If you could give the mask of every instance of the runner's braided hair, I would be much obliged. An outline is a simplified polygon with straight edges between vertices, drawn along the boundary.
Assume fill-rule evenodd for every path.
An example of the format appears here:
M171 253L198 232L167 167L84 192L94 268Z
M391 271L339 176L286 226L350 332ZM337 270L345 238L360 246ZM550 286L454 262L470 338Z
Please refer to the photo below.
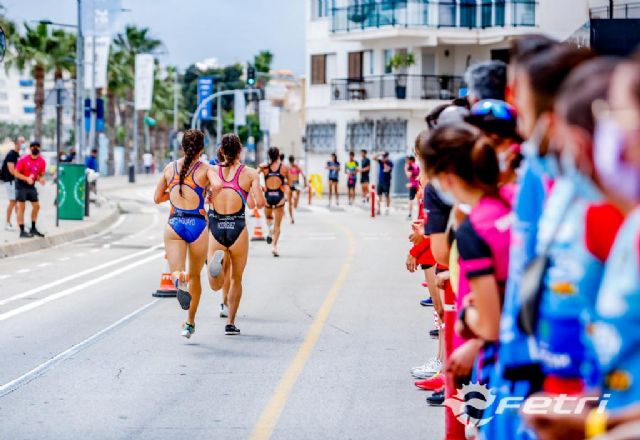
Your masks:
M181 197L183 196L182 187L187 174L195 158L204 148L204 134L202 131L194 129L189 129L184 132L182 140L182 148L185 154L183 163L179 173L179 193Z
M232 133L226 134L222 137L219 152L223 159L219 165L224 167L228 167L232 165L235 161L239 159L243 146L238 136Z

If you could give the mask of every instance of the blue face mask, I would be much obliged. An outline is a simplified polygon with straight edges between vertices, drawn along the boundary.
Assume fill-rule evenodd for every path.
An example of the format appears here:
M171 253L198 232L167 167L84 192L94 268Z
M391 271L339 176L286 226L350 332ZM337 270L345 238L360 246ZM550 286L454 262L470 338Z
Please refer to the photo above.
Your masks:
M431 182L434 188L436 193L443 203L448 204L446 205L452 206L456 204L457 200L450 192L443 190L441 185L438 179L434 178Z

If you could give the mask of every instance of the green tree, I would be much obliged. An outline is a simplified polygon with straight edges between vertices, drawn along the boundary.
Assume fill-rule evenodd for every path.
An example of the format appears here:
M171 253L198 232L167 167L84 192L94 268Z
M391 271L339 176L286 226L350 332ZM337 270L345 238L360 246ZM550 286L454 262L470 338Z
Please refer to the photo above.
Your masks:
M258 54L254 56L254 66L257 72L266 73L268 74L270 72L271 66L273 59L273 55L270 51L266 50L261 50Z

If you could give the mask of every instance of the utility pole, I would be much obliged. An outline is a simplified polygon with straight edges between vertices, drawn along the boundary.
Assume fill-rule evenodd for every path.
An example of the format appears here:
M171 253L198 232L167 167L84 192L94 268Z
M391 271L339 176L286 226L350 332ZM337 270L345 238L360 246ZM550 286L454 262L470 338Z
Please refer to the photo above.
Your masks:
M222 116L222 108L221 97L218 97L217 102L217 110L216 119L217 123L216 130L216 145L213 150L215 153L215 149L221 141L223 133ZM218 93L222 92L221 91L221 85L222 84L218 83Z
M60 154L62 146L62 117L63 107L62 94L64 90L64 84L62 80L58 79L55 84L56 100L56 150L58 161L56 169L56 227L60 226L59 225L60 197L59 198L60 190Z
M96 89L96 72L97 68L96 57L96 40L95 23L94 28L93 34L91 39L92 43L92 66L91 91L90 98L91 102L90 107L91 107L90 120L90 129L88 147L91 149L95 148L97 107L96 96L97 98Z
M178 127L178 108L179 90L178 73L177 68L174 72L173 109L173 143L172 147L173 155L173 160L178 160L178 143L177 139Z
M614 0L609 0L609 19L613 19L614 17Z
M77 0L77 12L78 16L76 46L76 131L75 136L78 147L78 151L76 157L81 161L80 155L84 148L85 131L84 128L84 46L84 40L82 16L82 0Z

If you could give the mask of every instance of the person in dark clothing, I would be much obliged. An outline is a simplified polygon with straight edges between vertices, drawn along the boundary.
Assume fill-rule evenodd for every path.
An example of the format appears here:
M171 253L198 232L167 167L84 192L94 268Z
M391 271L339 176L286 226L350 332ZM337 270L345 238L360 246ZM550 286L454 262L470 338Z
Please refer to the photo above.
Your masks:
M0 181L1 179L6 192L8 203L6 213L5 231L15 231L15 229L11 222L11 216L13 211L17 212L15 182L15 167L20 155L21 146L25 141L24 137L19 136L14 143L14 149L10 150L4 158L0 172Z
M389 214L390 202L390 194L391 182L393 167L393 163L389 158L389 152L381 152L373 158L378 162L378 188L377 186L378 204L377 213L380 214L381 210L381 199L383 194L385 196L386 202L385 214Z

